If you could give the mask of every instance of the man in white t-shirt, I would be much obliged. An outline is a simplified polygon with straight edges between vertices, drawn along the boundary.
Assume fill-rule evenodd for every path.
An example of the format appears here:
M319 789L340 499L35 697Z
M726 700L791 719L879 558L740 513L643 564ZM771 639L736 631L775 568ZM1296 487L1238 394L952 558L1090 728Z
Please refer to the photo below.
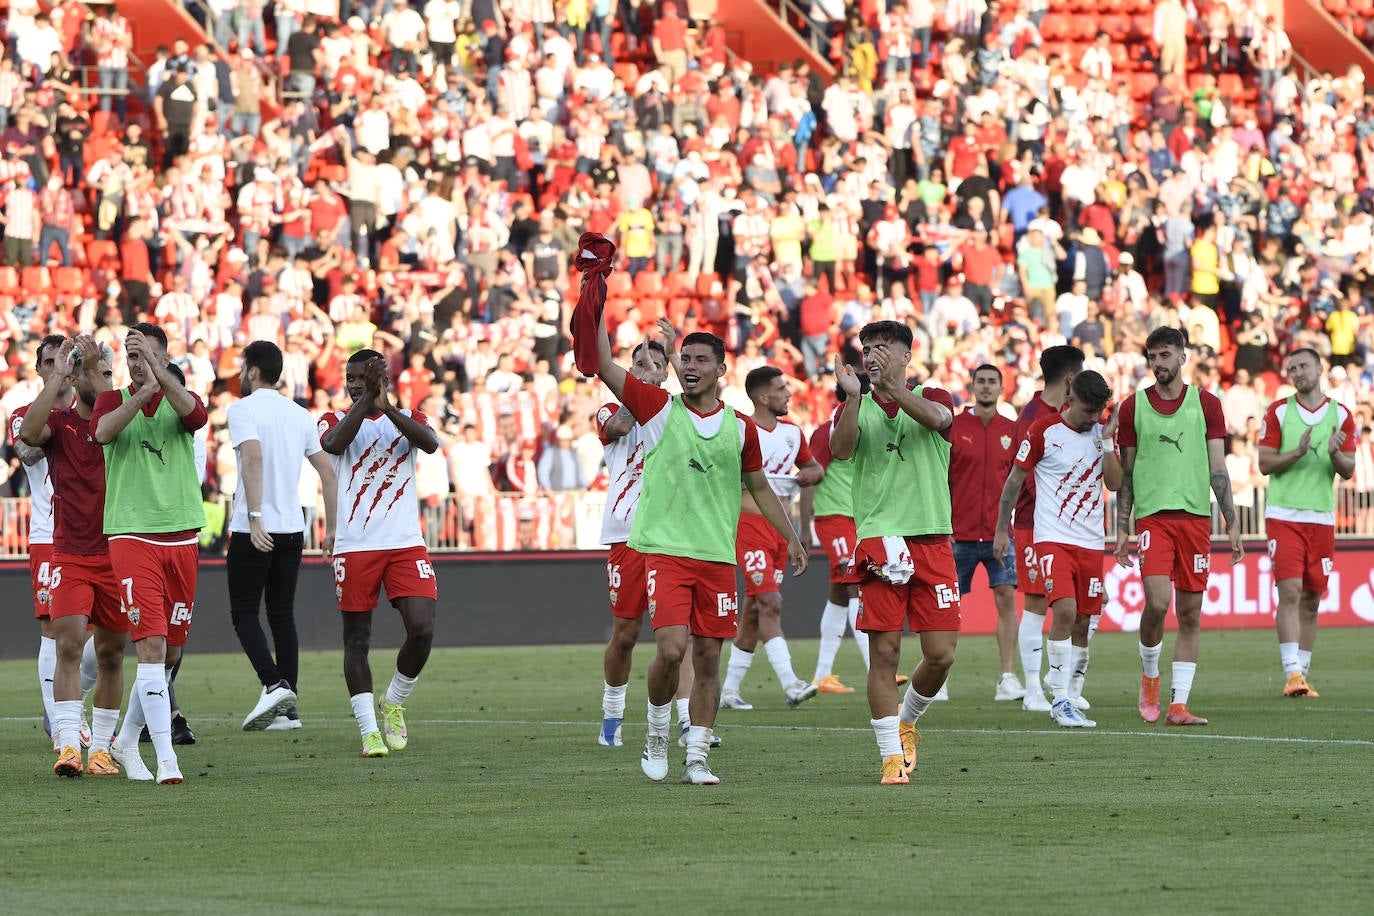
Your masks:
M1068 404L1062 413L1050 412L1033 423L1022 442L1002 493L992 555L1005 556L1009 544L1012 513L1028 473L1035 473L1034 549L1052 617L1046 648L1049 665L1048 683L1052 692L1051 720L1062 727L1094 727L1096 723L1086 718L1070 696L1070 681L1086 673L1091 620L1102 611L1105 523L1103 488L1116 492L1122 481L1122 468L1115 450L1116 413L1105 425L1099 422L1111 399L1111 389L1101 374L1087 369L1073 376Z
M338 533L334 555L336 594L343 620L345 678L366 757L382 757L409 744L403 704L412 691L430 653L437 600L436 578L421 531L415 484L416 450L434 453L441 443L422 411L398 408L391 397L385 357L373 350L363 349L350 356L345 369L345 386L353 402L348 412L332 411L319 419L320 446L331 455L338 478ZM400 614L406 635L396 659L396 670L380 706L383 722L379 732L369 662L372 615L382 587Z
M231 445L236 449L239 481L233 500L227 561L231 617L239 639L263 686L261 695L242 725L245 731L300 728L296 706L299 651L294 618L294 596L304 543L305 518L298 493L303 461L308 459L324 484L326 515L325 554L331 552L335 526L337 479L328 457L322 452L310 412L276 390L285 363L282 351L272 342L254 341L243 348L240 381L243 397L227 409ZM276 652L275 660L259 621L259 607L265 597L267 619Z

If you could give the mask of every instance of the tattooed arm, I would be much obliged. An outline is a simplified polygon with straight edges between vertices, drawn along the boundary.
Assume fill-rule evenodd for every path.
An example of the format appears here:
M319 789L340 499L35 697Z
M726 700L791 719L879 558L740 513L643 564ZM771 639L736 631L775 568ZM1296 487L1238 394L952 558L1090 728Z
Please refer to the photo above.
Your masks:
M1233 497L1230 476L1225 464L1224 440L1212 439L1207 442L1210 471L1210 482L1223 518L1226 523L1231 546L1231 559L1232 565L1239 563L1245 557Z
M1120 451L1121 479L1117 495L1116 536L1116 558L1119 565L1127 568L1131 567L1130 554L1130 539L1129 532L1134 510L1133 472L1136 453L1136 447L1122 447Z

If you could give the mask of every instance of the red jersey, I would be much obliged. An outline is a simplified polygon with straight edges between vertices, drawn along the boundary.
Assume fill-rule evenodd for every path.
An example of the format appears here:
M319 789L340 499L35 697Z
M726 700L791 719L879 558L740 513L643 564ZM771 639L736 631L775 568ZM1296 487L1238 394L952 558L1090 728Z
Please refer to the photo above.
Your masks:
M74 408L52 412L48 419L49 438L43 447L48 459L54 494L54 553L82 556L108 556L108 540L103 529L106 486L103 448L92 439L92 421L82 418Z
M1015 423L998 413L986 424L969 408L955 416L950 431L951 450L949 472L952 512L953 538L957 541L991 541L995 534L1001 492L1011 469L1017 445Z

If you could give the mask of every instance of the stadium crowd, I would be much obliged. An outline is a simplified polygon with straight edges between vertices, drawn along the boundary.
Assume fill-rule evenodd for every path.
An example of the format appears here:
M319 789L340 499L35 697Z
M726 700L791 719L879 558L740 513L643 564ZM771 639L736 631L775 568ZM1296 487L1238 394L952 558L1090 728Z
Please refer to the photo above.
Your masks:
M224 413L237 396L240 351L251 340L274 340L286 352L285 391L317 412L344 407L343 360L363 346L385 353L400 402L436 418L443 448L420 458L417 479L431 537L447 523L447 502L503 492L533 497L601 485L601 447L592 417L607 393L572 369L568 321L579 283L568 256L584 230L616 240L624 264L610 279L609 324L621 357L665 315L682 331L713 329L733 354L723 398L748 412L744 375L765 363L782 368L794 390L794 418L809 429L833 408L833 356L857 363L857 330L869 320L897 319L914 330L917 375L967 401L971 369L987 361L1003 366L1007 407L1020 407L1036 389L1036 354L1055 343L1079 344L1119 397L1147 383L1144 336L1164 324L1186 328L1193 346L1189 380L1222 396L1232 424L1239 502L1263 484L1255 460L1262 409L1280 386L1281 354L1306 344L1331 359L1327 389L1356 413L1362 433L1355 487L1374 492L1374 342L1369 295L1374 236L1374 101L1359 72L1302 74L1264 0L1111 5L1130 14L1101 17L1087 34L1044 1L812 2L804 27L829 37L833 79L802 59L763 73L730 52L711 3L698 0L391 0L378 4L215 0L210 5L213 46L161 48L141 87L128 81L131 29L114 4L62 3L44 14L33 0L13 0L0 79L4 243L0 282L0 404L6 415L38 393L33 347L46 332L91 333L114 348L116 384L125 382L124 328L147 317L167 330L171 356L211 408L208 492L232 494L237 478ZM23 477L9 461L9 492L22 495Z

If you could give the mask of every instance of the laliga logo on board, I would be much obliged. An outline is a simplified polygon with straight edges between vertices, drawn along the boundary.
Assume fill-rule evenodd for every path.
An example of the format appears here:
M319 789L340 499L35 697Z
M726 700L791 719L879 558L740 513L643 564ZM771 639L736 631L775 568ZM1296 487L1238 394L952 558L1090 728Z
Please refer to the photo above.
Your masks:
M1370 623L1374 623L1374 570L1370 570L1368 581L1358 586L1351 595L1349 603L1350 610L1361 620Z
M1104 613L1124 632L1138 632L1142 613L1145 606L1145 593L1138 571L1134 566L1127 570L1113 561L1104 579L1105 590Z

